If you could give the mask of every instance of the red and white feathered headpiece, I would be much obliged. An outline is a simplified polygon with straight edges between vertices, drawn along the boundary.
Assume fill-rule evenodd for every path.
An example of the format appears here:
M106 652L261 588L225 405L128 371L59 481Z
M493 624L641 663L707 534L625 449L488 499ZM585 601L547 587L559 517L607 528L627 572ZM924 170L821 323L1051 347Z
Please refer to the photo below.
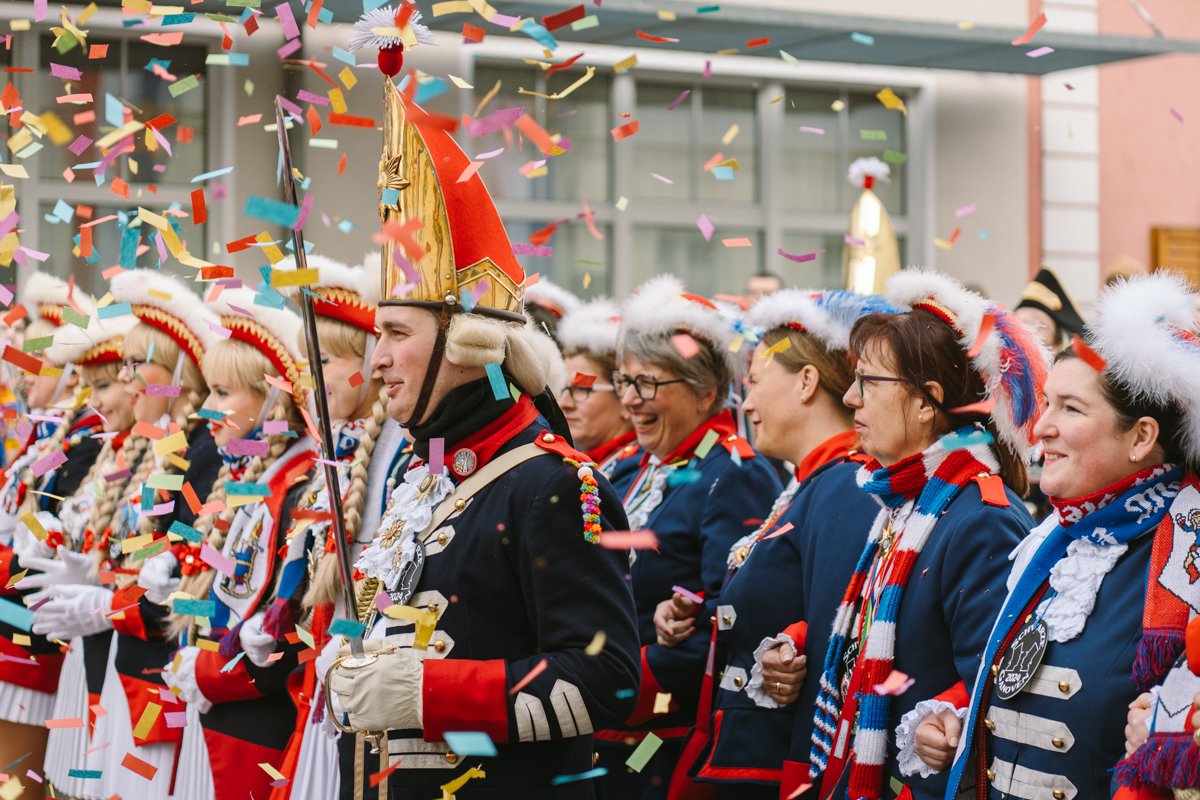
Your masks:
M85 309L90 313L86 331L75 325L65 324L56 329L52 346L46 349L45 356L54 363L61 365L71 363L81 366L94 366L111 362L122 362L124 357L123 337L139 321L133 315L123 315L115 318L100 320L91 311L90 299Z
M121 272L112 278L111 288L115 303L129 302L134 316L139 320L163 332L188 354L197 366L202 366L203 352L218 340L212 326L220 325L217 316L209 310L197 295L179 279L156 270L138 269Z
M623 338L629 332L637 332L646 335L670 336L679 333L686 333L707 344L726 360L731 370L736 374L741 366L741 359L729 349L734 335L732 320L712 301L698 295L687 293L682 282L673 275L661 275L647 281L628 298L624 306L624 318L619 336Z
M1049 366L1049 354L1036 332L1001 305L965 288L955 279L930 269L913 268L900 271L888 281L884 298L901 309L924 309L938 316L955 330L964 353L974 353L970 362L983 378L988 398L994 401L991 417L1001 438L1024 460L1028 459L1034 441L1033 428L1045 407L1043 389Z
M560 343L564 351L572 349L583 349L599 355L611 355L617 352L618 337L622 319L621 310L616 302L607 298L598 298L567 313L560 321L556 332Z
M1151 274L1137 275L1106 288L1095 303L1095 318L1088 326L1088 345L1106 361L1105 371L1135 394L1162 403L1173 400L1183 408L1187 419L1185 449L1191 463L1200 463L1200 337L1200 323L1195 306L1196 296L1186 278L1180 274L1160 271Z

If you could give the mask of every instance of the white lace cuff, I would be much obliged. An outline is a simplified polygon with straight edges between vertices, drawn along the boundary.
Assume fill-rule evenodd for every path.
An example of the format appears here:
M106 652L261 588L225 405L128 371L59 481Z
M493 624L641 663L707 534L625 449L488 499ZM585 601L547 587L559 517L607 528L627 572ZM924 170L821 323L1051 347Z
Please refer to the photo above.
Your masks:
M896 729L896 745L898 749L898 766L903 776L919 774L921 778L927 778L939 772L926 764L915 752L915 734L918 727L927 715L940 713L952 709L964 724L969 712L969 707L958 708L951 703L935 699L921 701L912 711L904 715Z
M189 646L181 649L181 660L177 670L172 671L172 663L168 663L161 674L162 679L168 688L180 688L179 697L187 703L196 707L199 713L206 714L212 709L212 703L203 694L198 685L196 674L196 662L201 650L197 647Z
M751 676L746 686L746 694L760 707L773 709L782 707L771 698L763 685L763 658L766 653L786 642L796 651L795 643L789 634L782 633L773 638L765 636L754 652L754 665L751 670ZM796 656L800 656L797 651Z

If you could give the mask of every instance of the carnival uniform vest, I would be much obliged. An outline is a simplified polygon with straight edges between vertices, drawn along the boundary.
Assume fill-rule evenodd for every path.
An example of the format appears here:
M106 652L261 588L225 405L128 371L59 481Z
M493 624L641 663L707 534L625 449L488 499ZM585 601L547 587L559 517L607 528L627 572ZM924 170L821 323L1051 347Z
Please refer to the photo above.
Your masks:
M427 800L468 769L483 765L487 778L472 779L463 791L482 800L593 797L590 780L554 784L555 777L587 773L593 765L592 732L625 719L632 710L638 684L637 642L625 552L601 548L584 525L583 496L578 466L588 459L550 432L524 395L506 414L465 440L445 447L448 465L463 448L495 458L535 441L546 453L516 465L479 490L439 526L421 535L425 564L409 606L438 612L423 655L423 730L389 730L385 767L398 764L387 780L391 800ZM486 759L456 755L443 740L447 731L483 731L496 744L497 756ZM600 530L624 530L629 527L618 498L605 478L594 474L598 500ZM409 648L414 644L414 623L384 619L387 641ZM585 652L600 630L606 635L603 649L592 657ZM354 783L343 762L342 792ZM475 468L482 469L488 461L480 456Z

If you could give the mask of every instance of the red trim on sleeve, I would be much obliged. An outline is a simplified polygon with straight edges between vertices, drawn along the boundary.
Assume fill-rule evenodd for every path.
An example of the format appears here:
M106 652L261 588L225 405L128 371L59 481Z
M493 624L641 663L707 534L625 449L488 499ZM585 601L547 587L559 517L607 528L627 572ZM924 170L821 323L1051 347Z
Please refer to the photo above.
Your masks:
M145 680L121 673L119 677L127 701L131 724L135 730L150 703L154 703L161 707L145 738L134 737L134 743L139 746L152 743L169 742L177 742L182 741L183 727L169 728L164 713L186 711L186 704L182 701L173 704L164 701L160 694L160 686Z
M423 661L422 702L424 740L430 742L444 741L444 733L448 731L482 731L496 743L508 743L508 719L507 672L505 660L482 661L461 659L449 660L430 660Z
M641 675L639 699L634 712L626 722L628 726L633 727L640 726L655 717L654 707L658 693L665 693L650 669L646 655L649 644L641 649ZM680 710L680 706L672 699L669 704L668 713Z
M140 599L146 590L134 585L114 592L110 609L125 609L120 613L110 618L117 633L134 636L142 640L147 640L148 636L145 623L140 611Z
M963 680L957 683L932 699L950 703L958 709L962 709L970 706L970 696L966 689Z
M801 621L788 626L781 632L789 635L795 644L796 656L802 654L805 647L808 626L806 621Z
M220 671L226 662L217 651L202 650L197 658L195 669L197 684L205 698L214 704L263 697L245 668L245 658L239 660L233 669L226 673Z

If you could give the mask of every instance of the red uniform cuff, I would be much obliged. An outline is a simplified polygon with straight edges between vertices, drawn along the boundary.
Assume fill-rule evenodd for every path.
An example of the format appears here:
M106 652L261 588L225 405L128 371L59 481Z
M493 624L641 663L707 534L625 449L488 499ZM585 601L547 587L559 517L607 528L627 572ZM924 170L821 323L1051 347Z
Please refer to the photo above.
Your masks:
M655 716L654 709L658 694L665 692L651 671L647 658L647 652L650 645L642 647L641 654L641 670L640 691L637 705L634 712L626 722L629 727L639 726L647 722ZM669 705L669 712L680 711L680 706L672 699Z
M496 743L507 743L508 737L507 668L504 660L479 661L462 659L448 660L429 660L423 661L422 700L422 721L425 741L443 741L445 732L478 731L485 733Z
M213 703L219 703L259 698L263 696L248 673L245 666L245 658L240 659L230 671L222 674L221 669L226 662L217 651L202 650L196 660L195 673L198 686L206 699Z
M11 565L16 555L11 548L0 546L0 595L15 595L19 591L14 587L7 587L12 575Z
M143 640L148 638L145 622L140 611L140 597L146 593L144 589L135 585L114 592L111 610L123 610L118 614L114 615L111 620L117 633L131 635Z
M781 632L790 636L795 644L795 649L797 654L802 653L805 647L808 626L806 622L803 621L791 624Z
M960 681L932 699L949 703L953 705L958 709L962 709L968 707L970 703L970 696L965 688L964 682Z

